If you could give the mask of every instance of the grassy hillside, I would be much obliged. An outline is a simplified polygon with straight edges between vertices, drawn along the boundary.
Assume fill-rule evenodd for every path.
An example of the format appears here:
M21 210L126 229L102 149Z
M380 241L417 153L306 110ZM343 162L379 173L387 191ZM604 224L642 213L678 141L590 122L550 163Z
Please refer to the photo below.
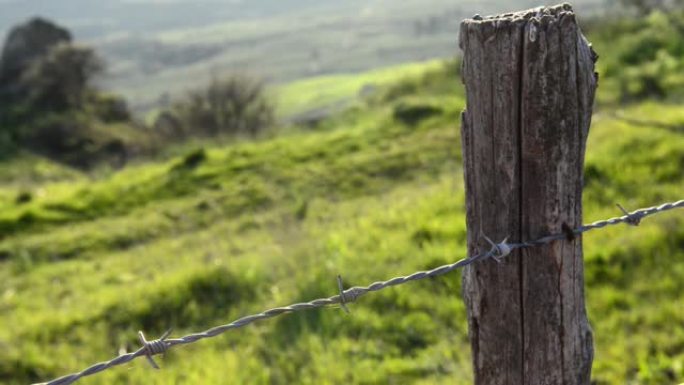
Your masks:
M416 78L426 71L435 70L443 66L443 60L433 60L431 61L411 63L392 66L355 74L342 74L317 76L285 84L273 89L273 98L277 101L278 115L287 118L294 118L310 116L324 116L343 109L359 99L370 95L402 78Z
M15 384L51 379L137 348L136 331L142 328L150 338L173 326L173 336L201 330L270 307L335 294L335 275L342 274L347 285L363 284L461 259L466 249L458 116L464 105L462 87L453 73L431 64L426 73L396 80L369 99L307 130L296 130L271 139L193 151L167 162L133 166L113 175L94 179L52 166L38 166L35 180L10 169L35 169L31 160L1 168L4 182L0 189L0 324L0 383ZM208 341L172 350L161 363L163 370L154 373L143 359L81 381L85 384L249 383L253 384L324 383L471 383L464 305L460 297L460 272L363 297L348 316L336 308L300 313L262 322ZM637 229L621 227L585 235L585 250L588 309L596 341L595 384L663 384L684 380L684 217L676 211L647 220ZM618 112L605 109L596 113L589 140L586 165L585 221L616 215L615 202L634 208L680 198L684 187L684 136L667 125L680 125L684 118L680 105L643 103ZM657 122L641 122L644 116L657 117Z
M476 13L488 14L538 6L538 2L527 0L506 1L446 0L344 0L254 0L250 1L182 0L167 1L147 0L102 0L95 2L88 0L1 0L0 5L0 37L12 26L37 14L55 20L74 32L78 41L85 41L102 53L108 64L108 76L102 81L109 90L125 96L135 111L146 112L157 107L166 95L176 96L189 88L196 88L208 83L212 76L222 76L224 72L247 71L277 83L315 76L363 72L375 68L428 59L451 57L456 51L456 36L460 20ZM572 3L586 16L606 7L606 0L578 0Z

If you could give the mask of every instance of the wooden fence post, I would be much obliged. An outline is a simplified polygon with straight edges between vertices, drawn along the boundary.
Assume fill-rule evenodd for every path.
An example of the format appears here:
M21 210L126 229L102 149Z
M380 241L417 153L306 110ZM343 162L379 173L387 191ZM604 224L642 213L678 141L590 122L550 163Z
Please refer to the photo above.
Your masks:
M476 16L461 23L460 46L464 53L462 74L467 96L467 106L462 115L462 140L465 176L469 256L490 249L484 234L498 242L508 236L511 242L529 240L582 225L582 175L584 154L597 78L594 72L595 54L579 29L571 6L565 4L484 18ZM582 241L570 233L568 240L516 251L499 263L491 259L468 267L463 273L463 294L467 308L476 385L589 384L593 351L591 330L585 313L582 249Z

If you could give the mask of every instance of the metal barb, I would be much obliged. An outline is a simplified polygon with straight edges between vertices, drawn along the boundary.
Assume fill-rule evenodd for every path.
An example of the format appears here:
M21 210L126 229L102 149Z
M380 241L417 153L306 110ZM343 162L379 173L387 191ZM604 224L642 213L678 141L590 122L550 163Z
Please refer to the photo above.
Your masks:
M628 217L624 221L629 225L633 226L637 226L639 225L641 220L641 216L636 213L632 214L625 209L620 203L616 203L616 205L623 213L623 214Z
M367 293L410 282L439 276L486 259L491 257L499 261L516 249L536 247L548 244L552 242L567 240L564 233L546 235L540 238L519 243L507 244L508 237L498 244L485 236L483 237L493 246L489 252L467 257L458 261L440 266L428 271L418 271L406 276L395 277L385 281L375 282L365 287L353 287L344 291L341 276L337 276L339 295L267 310L260 313L243 317L228 324L217 326L202 332L190 334L180 338L167 340L170 329L158 340L146 341L143 333L139 331L139 337L143 345L138 351L121 355L109 361L96 364L80 372L58 378L43 384L48 385L68 385L83 377L92 375L111 368L128 362L140 356L144 355L154 367L159 368L152 359L153 355L164 353L169 348L176 345L193 343L202 339L217 336L229 330L242 327L254 322L288 313L304 310L329 306L338 303L348 312L346 304L354 301L359 297ZM625 222L630 224L637 223L643 218L670 210L684 207L684 200L680 200L637 210L630 214L619 205L625 216L598 221L580 226L573 231L578 235L595 229L599 229Z
M509 255L513 249L507 243L509 236L505 237L503 241L497 244L484 234L483 235L484 239L492 246L489 253L491 257L498 263L502 262L503 258Z
M337 275L337 280L339 292L339 301L341 308L346 312L344 313L350 314L350 312L346 305L347 300L345 297L345 293L343 285L343 283L341 275Z
M168 348L169 344L165 341L169 335L172 329L169 329L158 339L150 341L147 341L142 331L138 331L138 336L141 343L142 343L145 354L145 356L152 367L156 369L160 369L152 357L155 355L164 353Z

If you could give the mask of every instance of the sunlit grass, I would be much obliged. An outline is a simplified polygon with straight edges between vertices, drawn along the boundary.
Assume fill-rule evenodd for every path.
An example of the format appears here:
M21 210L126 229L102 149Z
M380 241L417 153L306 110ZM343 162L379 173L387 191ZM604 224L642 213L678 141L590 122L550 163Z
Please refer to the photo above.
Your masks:
M429 70L435 70L442 65L442 60L433 60L431 61L399 65L361 73L340 74L315 77L293 82L276 88L275 92L278 108L278 113L283 116L290 116L316 109L325 108L340 108L357 99L364 88L370 94L382 87L403 78L413 78Z
M341 274L346 285L359 285L452 262L466 256L466 235L458 117L464 102L458 78L439 69L425 76L406 77L402 71L387 70L387 82L394 76L399 82L381 90L368 100L307 130L294 130L275 138L207 148L205 160L193 165L187 162L188 153L165 162L135 165L110 176L90 179L54 168L55 182L46 176L23 182L22 187L33 194L31 201L19 204L13 200L19 188L16 183L0 186L0 217L3 227L0 250L0 383L17 384L48 380L137 348L136 330L144 330L150 339L173 326L175 336L205 329L266 308L336 294L336 275ZM142 359L81 381L85 384L251 383L255 384L324 383L472 383L464 308L460 295L460 272L368 295L351 306L351 316L334 307L294 314L254 324L211 340L172 350L160 363L164 370L154 373ZM664 384L684 378L684 302L684 220L678 211L645 220L639 228L615 227L584 236L588 309L596 343L595 384ZM587 149L584 204L586 221L619 215L615 202L631 209L680 198L684 187L684 137L678 132L647 124L636 124L603 111L594 118ZM681 106L649 103L625 108L624 116L653 115L659 122L679 124ZM396 108L404 106L432 105L437 112L411 125L395 119ZM373 75L341 86L339 96L368 81Z

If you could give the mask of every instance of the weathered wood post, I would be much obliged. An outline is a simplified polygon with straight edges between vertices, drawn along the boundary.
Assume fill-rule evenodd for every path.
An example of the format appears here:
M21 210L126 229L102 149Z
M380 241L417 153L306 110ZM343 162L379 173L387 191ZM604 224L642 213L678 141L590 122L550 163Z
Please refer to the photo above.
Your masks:
M578 28L571 5L554 6L484 18L478 16L461 22L460 45L464 53L462 74L467 96L467 107L462 116L462 140L467 200L468 251L471 256L490 248L482 234L496 240L523 241L562 231L563 223L573 228L581 224L583 158L597 80L594 70L596 56ZM585 310L581 237L573 240L558 241L546 246L515 251L501 263L491 260L469 266L463 274L463 293L467 308L476 385L589 384L593 354L592 337Z

